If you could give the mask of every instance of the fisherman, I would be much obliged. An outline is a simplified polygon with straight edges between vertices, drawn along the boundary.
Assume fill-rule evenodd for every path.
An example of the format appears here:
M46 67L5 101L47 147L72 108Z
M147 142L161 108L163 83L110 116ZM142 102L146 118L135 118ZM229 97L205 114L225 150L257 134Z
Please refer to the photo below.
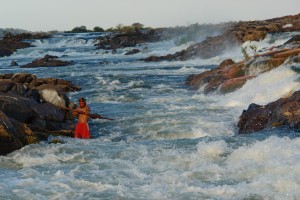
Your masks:
M88 122L89 117L90 113L90 108L86 103L86 99L82 97L78 99L79 103L79 107L76 108L73 113L74 113L74 115L78 116L78 121L76 125L75 130L74 138L86 138L86 139L90 138L90 132Z

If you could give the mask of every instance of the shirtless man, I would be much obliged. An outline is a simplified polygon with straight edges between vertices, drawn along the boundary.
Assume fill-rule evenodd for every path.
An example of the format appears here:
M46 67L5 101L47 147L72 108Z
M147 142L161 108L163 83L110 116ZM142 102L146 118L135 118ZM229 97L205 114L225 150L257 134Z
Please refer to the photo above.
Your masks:
M80 99L79 97L79 105L74 112L74 115L78 115L78 122L75 128L75 131L74 138L90 138L90 132L88 124L89 114L90 114L90 110L89 106L86 105L86 99L81 97Z

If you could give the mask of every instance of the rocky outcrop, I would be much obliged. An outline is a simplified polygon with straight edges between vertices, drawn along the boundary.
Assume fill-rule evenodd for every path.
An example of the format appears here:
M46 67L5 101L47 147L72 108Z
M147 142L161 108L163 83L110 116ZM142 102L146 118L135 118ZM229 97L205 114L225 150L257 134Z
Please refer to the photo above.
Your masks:
M131 55L139 53L141 51L138 49L133 49L131 50L126 52L124 55Z
M183 50L172 55L160 56L152 56L141 60L144 61L154 61L187 60L193 58L202 58L207 59L219 55L232 48L238 46L247 41L258 41L265 38L268 33L276 33L285 32L300 31L300 14L292 16L289 16L267 20L259 21L251 21L239 22L234 25L229 27L224 33L218 36L212 37L208 37L203 41L197 44L192 45L185 50Z
M152 29L153 30L146 31L144 32L140 31L125 33L114 34L101 37L98 38L99 42L96 45L98 49L114 50L120 48L130 47L134 47L139 44L149 42L159 41L159 37L157 33Z
M230 93L243 86L246 82L246 81L255 77L260 74L270 70L288 62L291 63L299 63L300 59L300 47L297 43L295 46L288 46L292 49L288 49L283 46L279 49L256 55L245 60L237 63L230 59L223 61L219 66L215 68L197 75L190 75L187 79L186 84L192 86L196 89L203 88L204 93L207 94L213 92Z
M20 148L26 145L38 142L47 139L49 135L56 135L73 136L74 124L74 117L70 112L63 109L61 107L75 108L75 104L69 100L69 99L64 93L67 92L80 90L80 87L75 86L70 82L65 80L53 78L46 78L40 79L35 76L36 75L20 73L18 74L6 74L0 75L0 155L4 155Z
M56 59L59 57L50 55L45 55L44 58L38 59L35 60L30 63L29 63L25 65L21 66L21 68L28 68L45 67L52 67L63 66L67 66L72 64L72 62L67 61L63 61Z
M25 33L21 33L23 34L15 35L10 35L12 34L7 35L1 40L0 41L0 57L9 56L14 53L17 49L21 49L30 47L32 46L30 43L26 42L24 42L24 40L41 39L49 38L49 35L42 33L35 34Z
M293 93L290 97L282 98L276 101L263 106L262 105L252 104L248 107L248 109L243 111L242 115L241 115L238 123L239 133L241 134L245 134L254 132L269 128L285 125L290 127L300 129L300 91L296 91L298 92Z

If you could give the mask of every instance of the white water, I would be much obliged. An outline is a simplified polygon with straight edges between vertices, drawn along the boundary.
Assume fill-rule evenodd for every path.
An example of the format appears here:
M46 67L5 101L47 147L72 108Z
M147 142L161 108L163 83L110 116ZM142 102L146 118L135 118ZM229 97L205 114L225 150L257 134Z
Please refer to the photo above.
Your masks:
M39 77L56 77L71 80L74 84L82 86L82 91L67 94L74 102L80 96L86 96L93 112L117 119L113 121L91 120L90 125L94 139L88 140L80 140L69 138L61 138L65 144L49 144L45 142L27 146L7 156L0 157L0 199L155 199L300 199L300 179L297 175L300 169L300 143L298 132L282 128L268 130L245 136L237 134L236 124L241 113L251 103L266 104L299 89L299 75L286 65L265 73L249 81L238 91L225 95L205 95L200 91L195 91L184 84L186 77L191 74L196 74L212 68L226 58L233 58L237 61L242 59L242 54L237 50L228 52L224 55L207 60L196 59L183 62L169 62L145 63L136 60L151 55L177 51L185 47L175 47L171 41L143 45L148 47L149 53L123 56L125 49L115 54L103 54L104 50L95 50L93 36L86 34L77 35L59 35L52 39L34 42L37 47L21 50L10 57L0 59L1 73L29 72L35 74ZM62 68L47 68L25 69L9 66L11 60L15 60L20 64L30 62L47 54L60 56L64 60L73 60L76 65ZM289 39L289 35L272 37L275 43ZM261 41L257 47L265 46L269 41Z

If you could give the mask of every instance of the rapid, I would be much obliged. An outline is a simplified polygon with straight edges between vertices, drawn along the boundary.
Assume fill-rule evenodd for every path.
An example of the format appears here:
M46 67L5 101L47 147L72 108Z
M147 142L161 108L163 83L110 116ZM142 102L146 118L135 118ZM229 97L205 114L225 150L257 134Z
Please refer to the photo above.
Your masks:
M176 46L172 40L141 45L148 48L147 52L130 55L124 55L130 48L119 50L114 54L105 50L98 50L94 45L99 34L93 33L72 34L68 33L58 33L53 38L30 41L35 47L19 50L11 56L0 58L0 74L21 72L34 74L38 77L54 77L68 80L82 88L81 91L68 93L69 98L76 103L80 96L86 97L92 112L116 119L111 121L97 119L89 121L91 132L93 139L83 140L68 138L60 138L65 143L51 144L44 142L27 146L6 156L0 156L0 199L120 199L279 199L300 199L300 143L299 132L284 127L266 130L247 135L238 135L237 122L242 112L250 103L266 104L300 89L299 74L286 64L248 81L240 90L224 95L216 94L204 95L201 89L197 91L185 85L187 75L200 73L215 67L228 58L238 61L244 59L240 49L231 50L220 56L209 59L197 59L185 61L159 62L143 62L138 59L154 55L165 55L187 48L188 44ZM9 66L13 59L20 65L26 64L37 58L43 57L47 54L57 56L60 60L73 61L74 65L65 67L39 68L30 69ZM259 50L269 46L282 44L290 38L291 33L269 35L263 41L255 43Z

